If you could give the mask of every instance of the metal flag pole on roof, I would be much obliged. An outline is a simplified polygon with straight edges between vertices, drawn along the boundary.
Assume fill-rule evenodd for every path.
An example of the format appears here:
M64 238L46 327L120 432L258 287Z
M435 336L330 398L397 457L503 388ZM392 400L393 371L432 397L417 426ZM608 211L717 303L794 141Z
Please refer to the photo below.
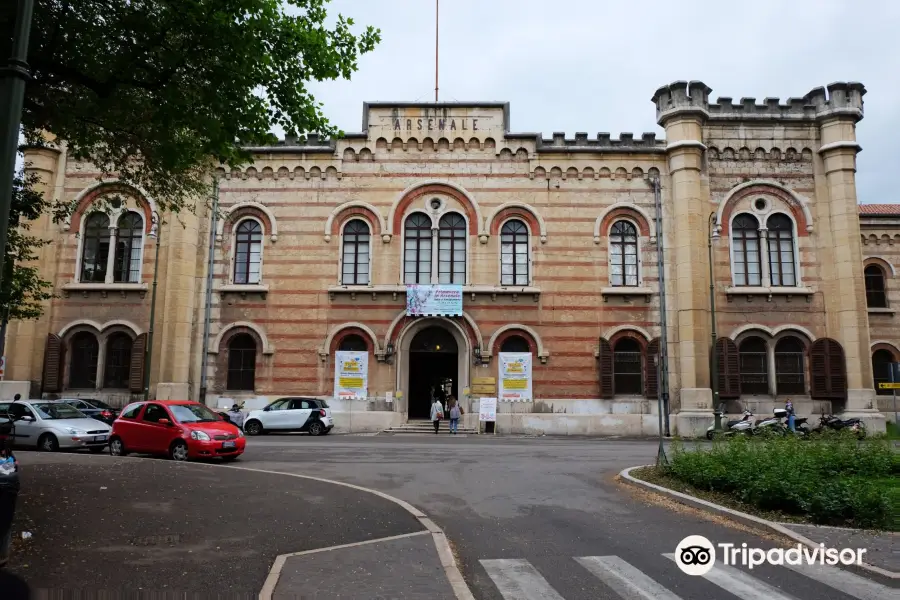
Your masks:
M439 56L439 0L436 0L436 18L435 22L436 26L435 35L435 102L438 103L438 92L439 88L438 81L438 68L439 64L438 60Z

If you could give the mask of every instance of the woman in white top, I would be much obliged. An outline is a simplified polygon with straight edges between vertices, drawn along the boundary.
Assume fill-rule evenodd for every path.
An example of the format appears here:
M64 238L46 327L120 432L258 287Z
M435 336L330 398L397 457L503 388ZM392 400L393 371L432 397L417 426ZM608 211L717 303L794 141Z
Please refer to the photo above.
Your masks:
M434 426L435 433L436 435L439 431L440 420L443 418L443 408L441 403L439 399L435 398L431 408L430 416Z

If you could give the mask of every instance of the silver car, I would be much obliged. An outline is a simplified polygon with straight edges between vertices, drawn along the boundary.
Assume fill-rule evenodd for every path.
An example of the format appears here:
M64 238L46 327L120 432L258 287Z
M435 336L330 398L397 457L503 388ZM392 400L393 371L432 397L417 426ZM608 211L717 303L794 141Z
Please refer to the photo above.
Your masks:
M14 424L14 444L18 446L33 447L46 451L55 451L61 449L89 448L91 452L98 453L103 451L107 446L111 429L109 425L87 416L68 404L51 401L33 400L23 401L0 402L0 421L12 420Z

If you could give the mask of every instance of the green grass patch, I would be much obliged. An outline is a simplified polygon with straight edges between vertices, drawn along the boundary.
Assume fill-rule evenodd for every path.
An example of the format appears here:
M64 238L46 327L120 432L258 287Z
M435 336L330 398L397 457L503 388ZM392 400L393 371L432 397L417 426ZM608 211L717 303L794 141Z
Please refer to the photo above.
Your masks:
M900 530L900 453L893 451L893 443L884 438L859 441L850 433L824 436L814 440L791 436L755 439L739 436L716 441L711 445L689 448L677 441L673 443L669 464L656 475L689 486L690 490L710 494L760 513L778 514L789 520L799 519L810 523L896 531Z
M891 440L900 440L900 428L897 424L892 421L888 421L886 425L887 429L886 433L886 437Z

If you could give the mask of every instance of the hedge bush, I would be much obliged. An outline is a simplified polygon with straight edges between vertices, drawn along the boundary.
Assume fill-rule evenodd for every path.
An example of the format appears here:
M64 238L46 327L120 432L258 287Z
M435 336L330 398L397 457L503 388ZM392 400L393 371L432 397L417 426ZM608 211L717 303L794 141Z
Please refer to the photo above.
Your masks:
M681 481L702 490L725 493L742 502L763 510L802 516L814 523L898 531L898 514L900 510L900 453L895 452L888 440L878 439L859 442L853 434L826 436L816 440L807 440L792 436L759 439L737 436L714 442L711 447L688 448L676 441L666 472Z

